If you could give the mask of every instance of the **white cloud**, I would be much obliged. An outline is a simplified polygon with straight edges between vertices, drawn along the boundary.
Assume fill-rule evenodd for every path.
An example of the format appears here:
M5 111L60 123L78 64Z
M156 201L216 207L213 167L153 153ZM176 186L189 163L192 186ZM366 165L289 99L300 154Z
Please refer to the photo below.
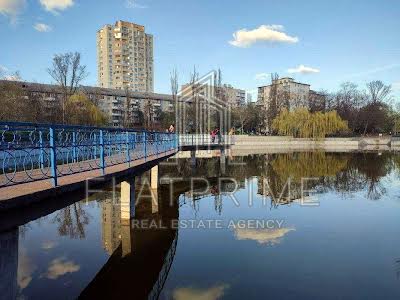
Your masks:
M238 240L252 240L256 241L260 244L267 244L272 245L279 244L281 240L288 232L295 230L294 228L289 228L267 229L251 229L243 228L245 229L237 228L235 230L235 238Z
M320 70L315 68L309 67L302 65L297 66L299 67L294 68L290 68L286 71L289 73L299 73L304 74L319 73L320 71Z
M396 82L395 81L392 85L392 89L398 91L396 90L400 90L400 81Z
M226 285L219 285L209 288L205 289L191 288L193 287L183 288L177 288L177 289L173 291L173 299L176 300L184 300L188 299L195 300L215 300L220 298L224 295L225 291L225 290L229 288L229 285L224 284Z
M7 72L8 70L9 69L1 65L0 66L0 72Z
M0 0L0 14L2 14L10 18L11 22L14 23L16 22L18 16L26 6L26 0Z
M42 23L37 23L34 25L34 29L40 32L48 32L52 31L52 27L46 24Z
M66 9L74 5L74 0L40 0L41 5L45 8L45 10L55 13L59 13L58 12Z
M5 80L14 81L22 81L22 79L18 74L15 74L11 75L6 75L2 78Z
M65 258L57 258L53 260L52 260L45 275L48 279L57 279L57 278L66 274L69 273L77 272L80 268L80 266L76 264L72 261L68 261L67 262Z
M145 5L140 4L135 0L126 0L125 3L125 7L130 8L147 8L147 6Z
M248 47L257 42L282 43L296 43L299 41L298 37L293 37L286 34L282 25L262 25L254 30L241 29L233 33L234 40L228 42L235 47Z
M269 77L270 79L270 73L259 73L255 75L254 79L260 81L264 81L268 79Z

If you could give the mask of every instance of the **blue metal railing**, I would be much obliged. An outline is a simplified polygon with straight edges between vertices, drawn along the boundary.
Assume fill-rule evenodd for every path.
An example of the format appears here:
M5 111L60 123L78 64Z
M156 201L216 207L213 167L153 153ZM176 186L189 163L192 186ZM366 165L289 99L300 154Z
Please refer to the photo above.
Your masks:
M7 186L47 179L51 179L54 186L57 186L59 177L92 170L100 169L104 174L107 167L126 163L129 168L133 161L164 153L178 148L178 140L175 134L127 129L64 125L11 122L0 122L0 188Z

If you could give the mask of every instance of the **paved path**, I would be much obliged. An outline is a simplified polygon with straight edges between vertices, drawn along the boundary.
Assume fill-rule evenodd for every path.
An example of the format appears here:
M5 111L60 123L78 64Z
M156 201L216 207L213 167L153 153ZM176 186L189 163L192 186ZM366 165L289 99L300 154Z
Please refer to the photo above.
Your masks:
M42 198L52 196L85 187L88 179L93 179L93 182L103 179L108 179L116 175L123 173L152 162L154 163L159 159L165 158L176 153L176 150L171 150L160 154L148 156L145 158L138 159L130 162L130 167L127 163L123 163L105 168L105 174L103 177L101 169L89 171L63 176L58 178L58 187L53 187L50 179L42 180L0 188L0 210L7 209L34 202Z

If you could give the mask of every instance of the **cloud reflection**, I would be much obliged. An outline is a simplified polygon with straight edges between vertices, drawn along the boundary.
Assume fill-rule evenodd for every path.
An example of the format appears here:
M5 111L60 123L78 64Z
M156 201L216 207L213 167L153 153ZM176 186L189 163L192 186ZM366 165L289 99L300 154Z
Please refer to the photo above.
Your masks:
M235 228L235 238L238 240L252 240L256 241L260 244L274 245L279 244L284 236L291 231L296 230L293 228L288 228L266 229L259 229Z
M189 287L177 288L177 289L173 291L173 299L176 300L184 300L188 299L195 300L215 300L220 298L224 295L225 291L225 290L229 288L229 285L225 284L221 284L223 285L218 285L208 288L204 289Z
M32 276L34 272L36 269L36 265L35 265L27 254L27 250L25 248L21 248L20 251L18 261L18 275L17 277L18 285L21 290L26 288L30 283L32 280Z
M47 271L44 275L49 279L55 279L68 273L72 273L78 271L80 268L80 266L76 264L72 261L68 261L64 258L63 257L61 258L57 258L51 261L51 262Z
M53 241L44 241L41 246L42 249L44 250L48 250L52 249L57 246L57 243Z

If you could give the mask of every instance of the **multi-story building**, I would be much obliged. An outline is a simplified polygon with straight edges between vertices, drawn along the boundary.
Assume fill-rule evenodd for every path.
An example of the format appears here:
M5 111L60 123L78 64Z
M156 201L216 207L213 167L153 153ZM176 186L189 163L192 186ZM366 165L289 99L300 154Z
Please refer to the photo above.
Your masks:
M83 93L99 107L108 118L109 125L117 127L127 126L126 122L128 118L128 122L131 126L140 123L141 115L150 114L152 121L157 122L158 113L161 111L170 111L173 107L173 99L172 95L143 92L137 92L126 90L103 88L84 86L80 86L78 92ZM0 80L0 88L4 88L10 84L21 89L26 99L37 99L46 108L45 111L51 115L52 110L57 107L61 103L63 96L62 91L58 85L43 84L15 81ZM53 122L50 118L48 121Z
M258 87L258 103L268 109L273 98L277 100L277 108L280 109L284 107L291 110L301 107L308 107L309 96L310 92L310 86L311 85L297 82L292 78L286 77L284 78L276 79L269 85Z
M246 94L245 90L235 88L230 85L224 84L223 86L217 89L214 86L214 95L217 94L216 96L220 98L219 100L223 101L225 103L231 107L231 108L240 106L245 105L246 99ZM183 98L187 98L191 96L193 92L192 84L188 83L181 86L181 94ZM195 85L194 89L199 96L204 95L209 87L208 85L203 85L199 86Z
M118 21L113 25L105 24L97 33L97 50L98 72L98 85L103 88L128 89L132 91L147 92L152 92L154 88L153 48L153 36L144 32L146 27L132 23L123 21Z
M310 90L309 95L309 107L310 111L314 112L317 111L324 111L326 108L326 94L324 93L317 92L313 90Z
M246 94L245 90L235 88L230 85L224 84L222 88L224 98L228 104L232 107L236 107L244 105L246 101Z
M252 94L251 93L247 93L247 103L251 103L252 101Z

